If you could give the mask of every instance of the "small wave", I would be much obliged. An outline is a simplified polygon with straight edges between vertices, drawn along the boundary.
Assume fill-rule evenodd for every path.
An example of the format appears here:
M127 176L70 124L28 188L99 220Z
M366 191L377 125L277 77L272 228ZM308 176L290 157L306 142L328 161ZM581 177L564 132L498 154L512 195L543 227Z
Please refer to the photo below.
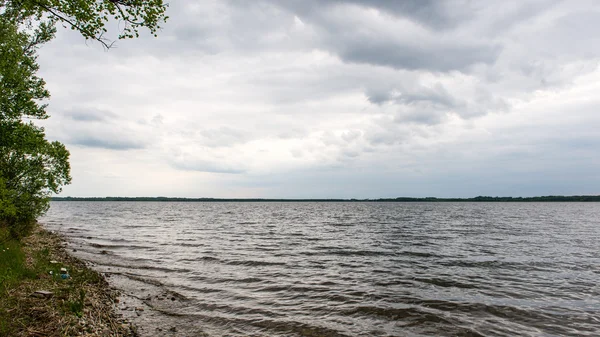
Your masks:
M403 256L408 256L426 258L442 258L446 257L435 253L425 252L405 251L401 251L396 255Z
M357 306L357 307L343 311L343 314L349 316L376 316L385 318L389 320L398 320L410 318L416 318L429 314L415 307L401 308L381 307L375 306Z
M396 255L392 252L388 251L364 250L333 250L329 252L328 251L327 255L348 256L379 256Z
M193 270L182 268L171 268L159 266L141 264L139 265L125 264L110 262L102 261L102 263L99 262L98 265L108 267L112 267L123 268L127 270L144 270L159 271L167 273L187 273Z
M177 260L180 262L204 262L213 263L220 262L221 260L217 258L209 256L201 256L203 257L191 258L185 258Z
M280 262L261 261L253 260L231 260L223 262L226 264L229 265L252 266L286 266L287 264L288 263Z
M114 249L119 250L117 249L136 250L156 250L156 247L139 245L130 245L110 244L88 243L86 244L90 246L91 247L95 248L110 249Z
M478 286L473 284L469 284L453 280L438 278L428 278L414 277L413 280L416 281L430 284L442 287L454 287L458 288L469 289L478 288Z

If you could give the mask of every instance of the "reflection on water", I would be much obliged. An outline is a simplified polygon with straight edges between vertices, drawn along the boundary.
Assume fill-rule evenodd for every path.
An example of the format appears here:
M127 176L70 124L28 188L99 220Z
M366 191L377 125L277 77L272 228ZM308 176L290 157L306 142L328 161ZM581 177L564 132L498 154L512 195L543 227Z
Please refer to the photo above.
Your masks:
M226 203L90 202L53 202L50 211L42 220L48 228L62 232L77 247L79 255L98 264L101 270L156 288L158 295L147 298L159 308L163 302L163 311L184 325L196 324L214 336L325 336L492 335L496 336L539 335L591 336L598 334L600 323L600 204L586 203ZM162 293L175 294L182 301L166 301Z

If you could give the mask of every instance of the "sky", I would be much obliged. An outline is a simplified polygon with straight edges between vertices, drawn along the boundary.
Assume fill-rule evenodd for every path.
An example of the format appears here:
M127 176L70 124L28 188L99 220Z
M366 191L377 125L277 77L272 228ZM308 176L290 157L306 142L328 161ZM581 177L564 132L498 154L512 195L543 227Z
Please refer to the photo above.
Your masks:
M52 95L48 109L51 118L42 122L49 139L65 142L71 154L72 184L64 188L60 196L157 196L239 198L331 198L516 196L600 194L600 66L600 1L506 0L473 1L463 0L312 0L204 1L172 0L167 13L170 18L156 39L144 33L138 40L119 40L109 52L68 29L59 29L56 39L39 49L40 73ZM118 33L119 23L113 23L110 33Z

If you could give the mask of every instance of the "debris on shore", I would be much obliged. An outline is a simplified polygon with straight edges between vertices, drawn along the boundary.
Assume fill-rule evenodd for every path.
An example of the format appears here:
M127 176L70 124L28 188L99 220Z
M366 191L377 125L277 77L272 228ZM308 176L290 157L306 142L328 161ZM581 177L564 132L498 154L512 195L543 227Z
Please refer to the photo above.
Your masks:
M0 280L0 336L88 336L92 337L137 336L137 328L118 312L119 292L111 287L99 273L87 267L84 262L68 254L64 242L59 235L49 232L38 225L31 235L25 238L21 242L0 240L0 245L4 251L0 257L0 265L3 269Z

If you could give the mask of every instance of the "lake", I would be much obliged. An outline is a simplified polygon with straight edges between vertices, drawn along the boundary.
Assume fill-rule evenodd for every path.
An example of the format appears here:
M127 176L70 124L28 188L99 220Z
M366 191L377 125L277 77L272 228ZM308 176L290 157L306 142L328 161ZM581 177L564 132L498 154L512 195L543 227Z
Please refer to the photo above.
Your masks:
M49 212L40 220L45 226L66 236L75 255L94 263L95 267L134 296L155 309L152 319L168 321L182 331L196 331L215 336L583 336L600 336L600 203L459 203L289 202L52 202Z

